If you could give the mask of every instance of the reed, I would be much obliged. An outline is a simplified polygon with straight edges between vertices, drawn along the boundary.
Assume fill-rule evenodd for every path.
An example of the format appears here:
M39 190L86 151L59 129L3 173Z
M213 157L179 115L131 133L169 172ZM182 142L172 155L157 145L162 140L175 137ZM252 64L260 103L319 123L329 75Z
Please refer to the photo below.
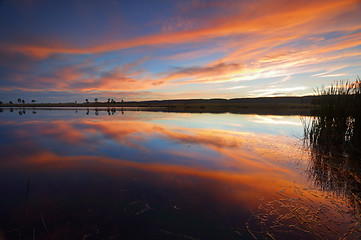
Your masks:
M335 194L345 196L354 208L357 217L361 220L361 117L361 80L359 77L352 83L341 81L336 82L326 89L322 88L315 91L318 96L314 104L313 118L307 124L304 120L304 135L305 142L310 149L310 162L309 167L310 177L314 183L326 191L330 191Z
M315 103L314 113L315 117L309 130L309 137L310 143L316 146L325 148L331 150L329 151L344 149L346 152L360 149L361 129L361 79L358 77L355 82L350 83L341 81L337 82L327 89L316 90L318 97Z

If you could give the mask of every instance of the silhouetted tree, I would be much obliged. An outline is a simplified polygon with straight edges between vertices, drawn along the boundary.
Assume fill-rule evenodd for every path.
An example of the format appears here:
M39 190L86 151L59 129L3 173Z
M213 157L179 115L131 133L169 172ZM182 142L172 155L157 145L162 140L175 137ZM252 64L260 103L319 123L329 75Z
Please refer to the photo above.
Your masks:
M13 104L13 102L11 101L9 101L9 104Z
M96 103L98 103L98 98L95 98L94 101Z
M19 100L17 100L19 104L20 104L22 100L19 98L17 99Z
M89 100L87 99L85 99L86 103L89 103Z
M33 100L30 102L34 103L37 101Z
M107 103L110 103L110 99L108 99Z
M0 100L0 104L3 104L2 100L1 102Z
M25 104L25 100L22 100L22 104Z

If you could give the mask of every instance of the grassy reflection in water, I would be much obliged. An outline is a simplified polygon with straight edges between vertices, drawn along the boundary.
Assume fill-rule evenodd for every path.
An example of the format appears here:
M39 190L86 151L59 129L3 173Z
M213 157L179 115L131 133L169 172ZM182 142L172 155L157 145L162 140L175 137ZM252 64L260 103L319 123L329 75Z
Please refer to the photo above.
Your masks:
M361 114L361 81L358 77L354 83L337 82L328 89L317 90L318 97L314 103L314 116L308 120L302 118L304 126L304 136L305 144L309 148L310 160L308 169L312 183L326 193L321 197L316 189L308 189L297 186L282 189L278 194L282 197L269 202L261 199L261 203L257 210L253 212L251 217L247 223L247 229L254 239L276 239L276 237L298 239L361 239L361 233ZM347 200L349 206L345 208L343 199Z
M315 103L314 116L312 120L308 122L304 121L305 129L305 142L309 146L311 159L309 169L311 177L315 185L320 186L322 190L331 191L338 195L345 196L353 207L357 217L361 223L361 81L358 77L355 82L351 83L337 82L328 89L316 90L320 98Z

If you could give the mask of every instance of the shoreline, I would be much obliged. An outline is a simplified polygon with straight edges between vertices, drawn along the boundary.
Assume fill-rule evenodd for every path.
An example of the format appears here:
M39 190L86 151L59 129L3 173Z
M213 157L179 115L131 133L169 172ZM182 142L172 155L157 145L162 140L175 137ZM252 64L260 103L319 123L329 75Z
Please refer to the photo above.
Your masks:
M213 103L201 104L197 103L184 105L184 104L159 105L142 103L140 104L115 103L111 104L97 103L84 103L80 104L70 103L68 104L4 104L0 106L1 109L24 110L58 110L101 111L144 111L163 112L198 113L225 113L248 114L277 115L303 115L305 116L310 115L315 105L309 104L281 103L246 103L224 104L211 104Z

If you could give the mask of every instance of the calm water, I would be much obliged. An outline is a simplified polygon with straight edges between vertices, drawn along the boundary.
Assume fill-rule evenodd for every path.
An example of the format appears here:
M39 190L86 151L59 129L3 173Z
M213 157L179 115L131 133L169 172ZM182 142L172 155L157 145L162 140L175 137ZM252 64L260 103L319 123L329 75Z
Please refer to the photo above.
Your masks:
M313 166L308 149L303 144L303 125L300 116L273 116L222 114L197 114L131 111L41 110L11 111L5 108L0 114L1 145L0 178L0 239L226 239L337 239L344 237L351 239L359 237L359 229L354 207L341 191L323 187L327 180L321 184L314 180L318 170Z

